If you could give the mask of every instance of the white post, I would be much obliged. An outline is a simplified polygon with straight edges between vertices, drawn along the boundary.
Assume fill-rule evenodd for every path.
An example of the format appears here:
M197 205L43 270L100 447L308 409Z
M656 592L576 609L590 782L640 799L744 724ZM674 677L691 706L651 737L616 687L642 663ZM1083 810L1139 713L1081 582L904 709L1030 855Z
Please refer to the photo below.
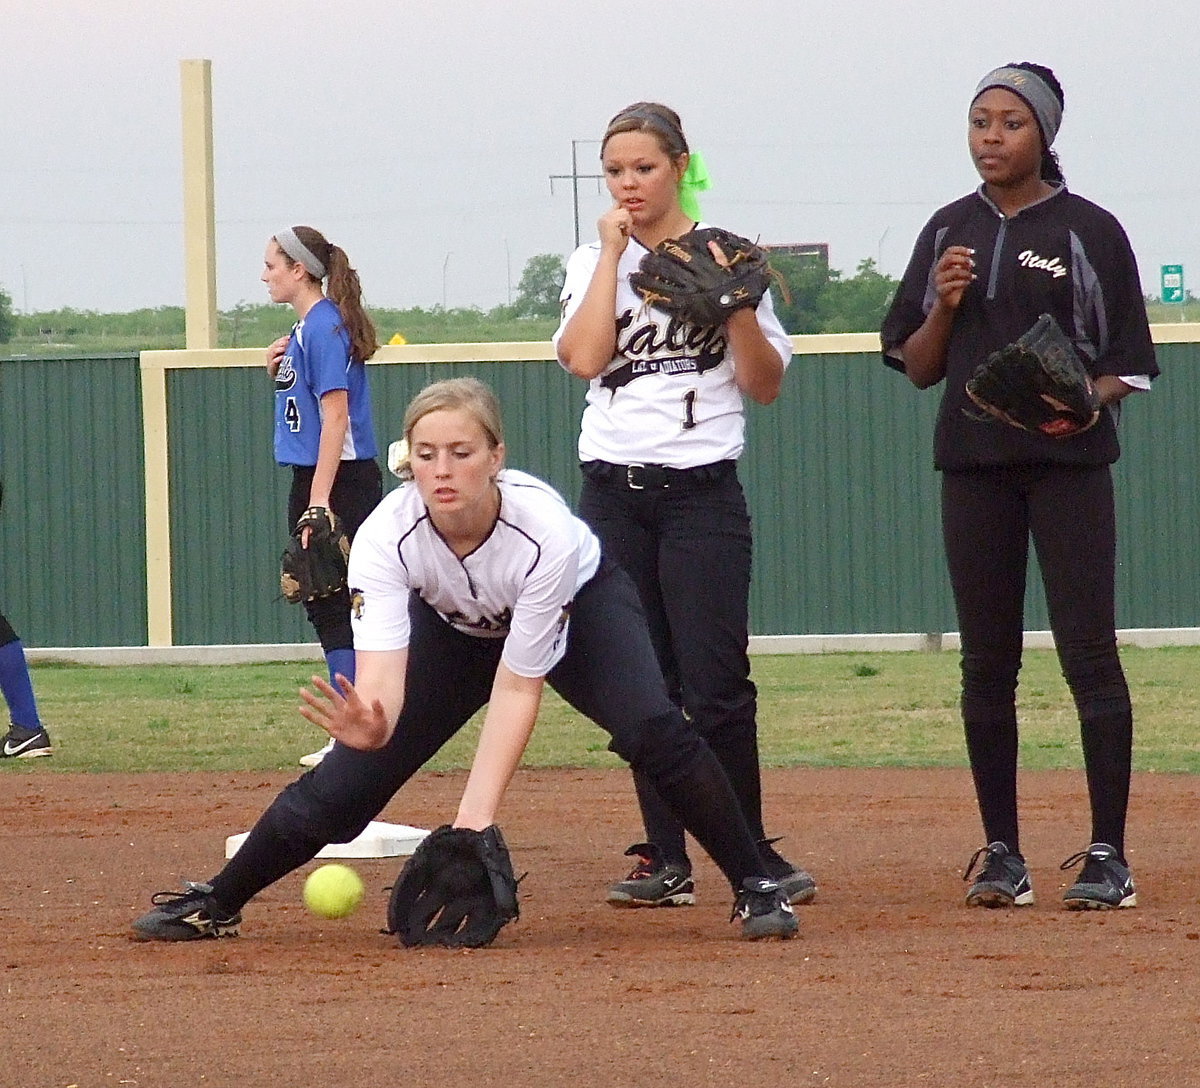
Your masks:
M218 346L215 259L215 216L213 158L211 60L181 60L184 227L186 306L185 342L188 349L214 349Z

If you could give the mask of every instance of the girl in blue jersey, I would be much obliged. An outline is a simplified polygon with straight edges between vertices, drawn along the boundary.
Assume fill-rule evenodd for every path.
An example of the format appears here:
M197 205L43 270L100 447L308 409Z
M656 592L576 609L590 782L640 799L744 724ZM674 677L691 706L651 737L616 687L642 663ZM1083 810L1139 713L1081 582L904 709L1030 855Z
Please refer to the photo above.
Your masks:
M382 497L382 477L378 463L365 363L379 348L375 328L362 303L360 282L344 251L311 227L297 226L280 231L267 243L262 278L273 302L291 304L298 318L291 334L276 341L267 351L267 369L275 383L275 457L278 464L291 468L293 476L287 511L289 530L310 507L333 510L350 538ZM308 616L318 635L332 678L338 673L353 679L355 666L348 590L304 603ZM330 750L328 746L301 759L301 765L314 766Z
M0 742L0 758L31 758L51 755L53 750L50 738L40 718L22 642L4 615L0 612L0 693L8 707L11 721L10 728ZM3 485L0 483L0 504L3 499Z
M40 718L22 642L4 615L0 612L0 691L8 707L10 715L10 727L0 743L0 758L31 758L51 755L53 750L49 735Z
M1062 117L1063 90L1049 68L1021 62L993 70L977 86L968 115L969 147L982 182L978 190L936 212L922 232L883 327L884 360L922 389L946 380L934 442L935 465L942 473L943 534L963 646L961 713L986 841L967 866L968 906L1007 907L1032 904L1033 888L1018 837L1016 773L1018 737L1015 699L1022 647L1023 611L1029 542L1033 538L1061 666L1078 711L1091 807L1091 845L1064 861L1062 869L1084 866L1063 899L1070 910L1133 907L1137 896L1123 848L1131 768L1132 708L1115 638L1115 520L1111 464L1118 458L1117 404L1158 374L1135 259L1122 227L1110 213L1068 191L1051 148ZM1036 434L983 417L968 400L964 384L988 355L1018 338L1046 312L1070 335L1105 404L1095 425L1062 438Z
M10 714L10 727L0 743L0 758L30 758L52 755L53 749L48 733L41 721L22 642L4 615L0 612L0 690Z
M768 875L729 778L707 743L669 698L634 585L622 569L603 558L598 538L546 483L505 466L500 409L491 390L473 378L436 382L413 399L404 424L412 481L388 494L361 528L350 557L358 663L358 681L329 684L314 676L315 693L305 689L303 714L339 740L327 758L284 790L260 818L237 853L210 882L154 895L154 908L133 923L136 935L149 940L192 940L236 933L244 904L260 891L314 857L327 843L353 840L411 777L482 707L487 706L475 756L454 823L481 831L491 825L529 739L546 684L611 735L610 748L647 776L681 822L707 850L730 882L743 935L749 939L793 937L798 927L785 890Z

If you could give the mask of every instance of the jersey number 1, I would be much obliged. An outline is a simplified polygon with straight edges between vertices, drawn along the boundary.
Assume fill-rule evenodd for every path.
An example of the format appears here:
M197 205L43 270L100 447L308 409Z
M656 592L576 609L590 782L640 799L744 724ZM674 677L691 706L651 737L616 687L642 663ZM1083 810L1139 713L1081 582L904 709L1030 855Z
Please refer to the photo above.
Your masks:
M698 395L695 389L690 389L683 395L684 409L684 413L682 423L682 429L686 431L694 428L697 424L695 416L695 406Z

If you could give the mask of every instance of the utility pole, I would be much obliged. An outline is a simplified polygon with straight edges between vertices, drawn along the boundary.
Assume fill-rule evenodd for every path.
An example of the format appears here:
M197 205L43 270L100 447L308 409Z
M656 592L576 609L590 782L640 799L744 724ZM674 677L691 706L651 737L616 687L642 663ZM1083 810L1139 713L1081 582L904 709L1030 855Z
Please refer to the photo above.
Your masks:
M580 246L579 193L578 184L580 180L597 180L597 192L599 192L599 182L604 179L602 174L580 174L578 164L577 149L580 144L595 144L601 142L596 140L572 140L572 170L570 174L550 175L551 193L555 191L552 183L556 180L570 180L572 184L575 247Z

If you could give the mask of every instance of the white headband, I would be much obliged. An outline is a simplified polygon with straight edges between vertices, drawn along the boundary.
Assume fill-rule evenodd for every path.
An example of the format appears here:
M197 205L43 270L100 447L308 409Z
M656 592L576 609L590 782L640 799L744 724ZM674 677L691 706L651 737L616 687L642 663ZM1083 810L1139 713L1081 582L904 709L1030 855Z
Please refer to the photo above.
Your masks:
M326 269L324 265L300 240L292 228L286 228L274 234L275 240L283 251L293 260L300 263L313 276L319 280L324 278L326 274Z

